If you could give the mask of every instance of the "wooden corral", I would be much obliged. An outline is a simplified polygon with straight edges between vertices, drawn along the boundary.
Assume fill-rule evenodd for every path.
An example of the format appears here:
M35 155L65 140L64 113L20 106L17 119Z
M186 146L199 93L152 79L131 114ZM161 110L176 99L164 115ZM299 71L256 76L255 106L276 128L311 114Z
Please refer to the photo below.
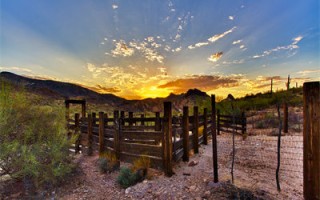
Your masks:
M97 113L90 113L85 117L80 118L80 114L75 114L75 119L67 126L75 131L80 136L76 143L76 152L82 151L86 152L90 155L95 151L101 153L108 150L114 152L118 160L129 162L143 155L150 159L152 167L163 169L168 176L172 176L172 162L182 160L186 161L189 160L189 153L191 149L197 154L200 144L207 144L208 136L211 135L214 121L211 119L212 115L205 108L200 114L197 107L192 108L195 111L193 116L189 116L188 107L184 107L184 112L183 116L172 116L172 102L164 102L164 113L162 117L158 111L154 117L146 117L140 114L136 115L132 112L128 112L127 116L125 112L114 111L113 116L109 117L106 113L102 112Z

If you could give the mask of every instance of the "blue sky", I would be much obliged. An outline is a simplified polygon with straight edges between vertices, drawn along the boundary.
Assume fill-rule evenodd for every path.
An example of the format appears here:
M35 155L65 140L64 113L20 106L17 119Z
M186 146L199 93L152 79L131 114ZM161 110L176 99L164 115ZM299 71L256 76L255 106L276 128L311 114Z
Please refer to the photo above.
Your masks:
M115 0L111 1L93 0L41 0L1 0L0 5L1 16L0 33L0 71L9 71L24 75L77 83L100 92L111 93L131 99L137 99L149 97L166 96L171 92L180 93L190 88L198 88L211 94L226 96L229 92L239 97L249 93L268 91L270 79L274 79L275 89L285 88L286 77L290 74L293 85L320 79L319 42L320 5L318 0L211 0L182 0L178 1L134 0Z

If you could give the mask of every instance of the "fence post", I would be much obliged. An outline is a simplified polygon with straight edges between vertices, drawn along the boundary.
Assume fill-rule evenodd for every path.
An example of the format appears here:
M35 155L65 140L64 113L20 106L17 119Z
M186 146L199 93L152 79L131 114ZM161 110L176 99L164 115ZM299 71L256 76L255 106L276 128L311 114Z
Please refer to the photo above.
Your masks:
M183 161L189 161L189 113L188 106L184 106L183 109L183 136Z
M118 164L120 161L120 129L119 116L119 112L120 111L116 110L114 112L114 130L115 128L114 137L114 150L116 157L117 161L118 159Z
M80 124L80 119L79 121L80 116L79 113L76 113L75 116L75 134L77 135L77 139L75 143L75 152L76 154L80 152L80 145L81 137Z
M245 134L246 132L246 119L245 112L242 112L241 119L242 130L242 134Z
M129 112L129 125L130 127L133 126L133 121L132 120L133 116L133 112Z
M204 108L203 117L204 115L204 121L203 125L204 123L203 134L203 144L205 145L209 144L207 142L208 137L207 132L207 108Z
M87 128L88 134L88 150L87 154L90 155L94 154L93 153L93 147L92 149L93 141L93 121L92 114L88 114L88 130Z
M104 135L105 127L104 112L99 112L99 154L103 153L105 149L104 148Z
M173 175L172 166L172 103L170 102L164 102L164 122L163 126L164 132L162 144L163 146L163 153L164 169L166 176L171 176Z
M144 126L145 124L144 120L145 116L144 114L141 114L141 126Z
M195 154L199 153L199 135L198 131L199 127L199 120L198 107L196 106L195 105L193 110L194 112L193 116L194 114L194 121L193 125L194 123L193 138L193 144L194 152Z
M65 115L67 122L68 123L69 123L69 119L70 109L70 105L67 101L66 99L65 104L66 111Z
M126 118L125 117L125 112L124 111L120 111L120 118L122 119ZM125 121L123 120L121 122L122 127L123 126L125 125Z
M105 126L108 126L108 113L106 113L104 114Z
M303 147L304 145L303 154L304 185L303 183L304 198L307 200L313 199L318 200L320 199L320 111L320 81L316 82L312 82L304 83L303 88L303 94L304 104L303 113L304 117L303 130Z
M156 112L155 115L156 115L155 120L155 131L161 131L161 125L160 112Z
M86 102L84 99L84 102L82 104L82 116L80 117L85 118L86 114Z
M96 113L94 111L92 114L92 118L93 126L97 125L96 124Z
M284 119L283 124L283 131L284 133L288 133L288 104L286 101L283 106L284 117L283 121Z
M219 125L219 120L217 124L216 121L216 110L215 95L211 95L211 99L212 115L212 142L213 160L213 167L214 183L217 183L218 181L218 164L217 147L217 130L216 125L220 126ZM218 111L218 120L219 118L219 109ZM219 131L219 128L218 129Z
M216 122L217 126L217 134L220 135L220 110L217 110L217 124Z

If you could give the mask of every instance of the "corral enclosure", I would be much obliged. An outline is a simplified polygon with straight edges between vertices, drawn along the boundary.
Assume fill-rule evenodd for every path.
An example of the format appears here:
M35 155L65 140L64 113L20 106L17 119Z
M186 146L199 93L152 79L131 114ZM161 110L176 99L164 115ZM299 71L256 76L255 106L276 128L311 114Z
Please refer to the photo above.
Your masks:
M208 135L211 135L213 126L212 117L206 108L199 115L198 106L193 107L193 116L189 116L188 107L183 108L187 110L183 116L176 116L172 117L172 106L171 102L164 102L164 115L157 111L153 117L145 117L144 114L136 114L132 112L114 111L113 116L108 116L108 114L102 112L89 114L85 117L80 118L80 114L75 114L75 120L69 120L69 128L80 134L79 140L76 145L76 151L80 151L80 146L90 154L96 149L101 153L107 150L114 152L116 156L119 160L130 162L134 159L140 156L145 156L151 159L151 166L163 169L168 174L172 173L172 161L179 161L182 157L185 161L189 159L189 151L193 149L194 153L199 153L199 144L208 144Z
M268 193L277 198L292 198L292 194L298 199L302 199L305 173L303 169L303 145L301 108L289 108L289 133L283 133L279 143L278 133L282 131L281 126L275 127L283 120L285 109L278 114L271 110L255 112L251 112L249 116L225 116L218 114L218 121L214 122L216 116L205 109L200 113L197 106L193 108L193 115L189 117L189 107L184 107L182 116L172 116L171 103L164 103L165 111L163 115L158 112L152 117L147 118L142 114L138 114L115 111L112 118L101 112L97 115L93 113L84 118L79 119L79 114L76 114L74 124L69 127L81 132L81 144L88 147L89 153L93 147L101 152L108 149L116 153L120 160L129 161L138 156L143 155L147 156L152 160L153 166L164 169L167 175L172 175L172 161L178 161L182 158L186 162L189 158L189 150L199 153L199 144L208 144L208 136L221 126L227 129L220 129L221 133L217 138L217 145L218 159L212 164L218 164L219 170L222 175L221 181L231 179L226 177L233 164L236 185L258 191L263 194ZM281 192L277 192L276 173L278 167ZM239 131L233 145L232 136L226 132L235 133ZM267 123L261 127L260 122ZM231 151L235 147L235 154ZM306 125L313 122L305 122ZM246 124L248 118L250 123ZM317 132L316 127L313 131Z

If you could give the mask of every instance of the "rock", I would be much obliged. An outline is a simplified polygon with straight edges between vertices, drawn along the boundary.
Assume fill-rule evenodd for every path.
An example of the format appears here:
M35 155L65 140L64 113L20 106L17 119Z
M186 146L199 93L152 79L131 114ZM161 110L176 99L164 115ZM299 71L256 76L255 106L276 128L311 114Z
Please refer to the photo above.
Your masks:
M196 161L190 161L188 165L189 167L197 165L199 163Z
M194 185L192 186L190 186L189 189L191 191L195 191L196 190L196 186Z
M131 187L128 187L127 189L126 187L125 194L131 193L130 192L132 188Z
M213 183L215 182L211 181L208 183L208 187L213 188L221 186L222 185L218 182L219 183Z

